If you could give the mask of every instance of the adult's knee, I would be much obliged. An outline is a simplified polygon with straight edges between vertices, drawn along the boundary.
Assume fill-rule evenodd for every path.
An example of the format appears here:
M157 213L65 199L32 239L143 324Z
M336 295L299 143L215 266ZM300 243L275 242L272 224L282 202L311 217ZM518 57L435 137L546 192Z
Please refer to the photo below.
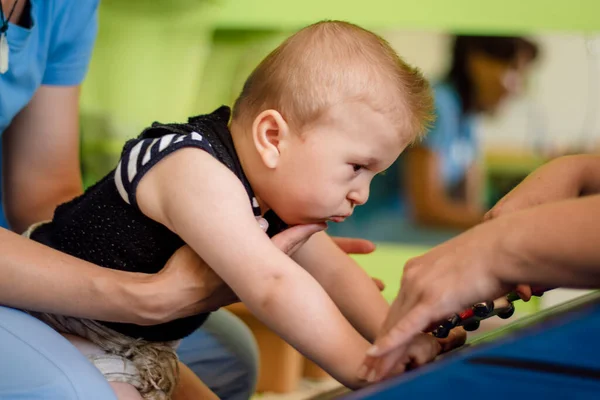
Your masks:
M40 321L23 312L5 307L0 307L0 377L0 399L21 398L41 398L53 400L116 400L113 392L101 373L75 348L59 334Z

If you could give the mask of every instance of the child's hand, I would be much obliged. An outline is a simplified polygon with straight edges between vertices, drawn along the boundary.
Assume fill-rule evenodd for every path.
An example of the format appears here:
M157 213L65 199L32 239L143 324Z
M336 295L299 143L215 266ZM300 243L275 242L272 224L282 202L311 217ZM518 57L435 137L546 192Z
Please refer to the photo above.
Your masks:
M441 347L441 353L447 352L461 346L466 342L467 336L466 331L461 327L457 327L449 331L448 337L441 339L436 339Z
M396 361L401 361L402 353L408 351L408 347L419 333L425 331L434 324L462 311L483 299L495 299L514 289L514 285L507 283L499 278L499 271L518 262L514 254L508 251L504 241L514 225L510 216L482 224L438 246L421 256L411 259L405 266L402 278L401 289L391 306L385 322L363 364L371 371L377 360L389 353L394 353ZM387 361L384 367L383 376L387 376L394 363ZM465 287L465 281L470 283Z
M359 379L364 379L371 383L392 377L403 373L408 370L414 369L428 363L436 358L440 353L444 351L444 346L448 347L452 341L451 336L446 339L447 343L437 339L430 334L422 333L415 336L405 350L394 350L381 357L371 360L371 368L367 373L367 367L362 367L358 374Z
M409 344L406 354L396 353L393 352L376 361L376 365L374 371L371 375L363 378L359 374L359 378L365 379L371 382L386 379L403 373L408 370L417 368L434 360L440 354L451 350L461 346L466 342L467 335L465 330L460 326L450 331L448 338L438 339L431 335L423 333L417 335L413 341ZM388 371L388 366L393 366Z
M516 287L515 291L519 296L522 301L527 302L531 299L532 295L532 289L530 285L521 284Z

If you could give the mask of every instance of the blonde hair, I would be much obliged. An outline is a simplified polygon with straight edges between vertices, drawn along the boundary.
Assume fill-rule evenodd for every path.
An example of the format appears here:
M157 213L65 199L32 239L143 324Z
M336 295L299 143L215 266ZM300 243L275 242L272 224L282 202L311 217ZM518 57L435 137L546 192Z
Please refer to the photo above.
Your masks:
M433 100L429 84L420 71L403 61L383 38L356 25L339 21L322 21L304 28L286 40L266 57L249 76L233 108L233 121L253 120L262 110L271 109L279 111L290 125L300 129L308 123L316 120L329 108L335 104L347 101L364 101L376 110L390 115L404 133L407 129L413 140L421 137L433 121Z

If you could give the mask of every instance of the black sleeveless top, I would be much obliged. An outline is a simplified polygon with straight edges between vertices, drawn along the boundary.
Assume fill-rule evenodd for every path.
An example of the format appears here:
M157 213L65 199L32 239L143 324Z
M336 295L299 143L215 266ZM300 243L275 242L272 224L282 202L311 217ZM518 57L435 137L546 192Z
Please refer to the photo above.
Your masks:
M107 268L133 272L154 273L160 271L174 252L185 244L181 238L161 224L147 217L139 210L136 200L136 188L144 174L167 155L182 148L195 147L207 152L227 166L243 183L256 216L260 216L260 209L237 156L227 124L230 117L230 109L223 106L211 114L194 117L184 124L165 124L155 123L138 137L126 142L119 165L100 181L90 188L82 195L67 203L60 205L55 211L53 221L39 228L31 235L32 239L71 255ZM209 314L204 313L158 325L146 326L98 321L112 329L132 337L153 341L167 341L180 339L192 333L205 321ZM271 237L287 227L274 213L267 213L265 217L269 223L268 233Z

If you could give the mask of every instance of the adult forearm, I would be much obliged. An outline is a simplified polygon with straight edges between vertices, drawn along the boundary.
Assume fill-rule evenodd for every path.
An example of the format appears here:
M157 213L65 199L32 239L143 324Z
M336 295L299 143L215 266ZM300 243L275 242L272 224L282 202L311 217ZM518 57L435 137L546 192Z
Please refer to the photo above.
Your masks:
M528 283L549 286L577 287L582 288L600 288L600 195L586 197L547 204L506 215L491 223L497 224L504 238L503 249L510 253L515 262L495 272L502 281L509 283Z
M34 223L51 220L57 206L63 203L71 200L82 193L82 189L81 184L76 184L70 185L66 184L62 185L57 183L55 187L44 192L44 195L25 195L18 199L11 199L12 203L7 200L5 209L7 219L12 230L17 233L21 233Z
M87 318L123 322L143 322L145 309L134 294L136 278L142 283L145 277L113 270L105 269L59 252L6 230L0 228L0 304L33 311L48 312Z

